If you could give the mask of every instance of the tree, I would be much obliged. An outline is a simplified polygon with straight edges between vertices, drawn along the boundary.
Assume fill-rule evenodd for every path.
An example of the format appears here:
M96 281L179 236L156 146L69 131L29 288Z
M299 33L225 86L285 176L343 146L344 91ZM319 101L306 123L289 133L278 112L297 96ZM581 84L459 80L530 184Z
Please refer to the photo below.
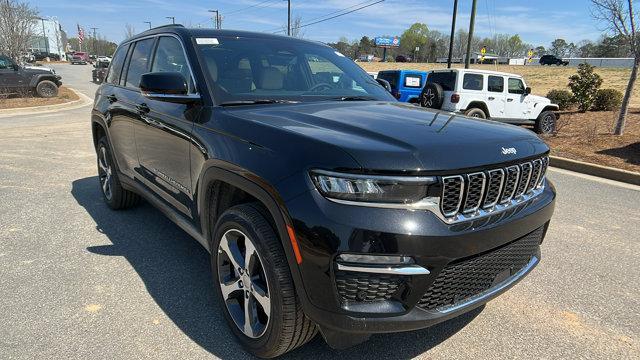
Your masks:
M558 38L553 41L549 50L550 53L559 57L563 57L567 55L566 54L568 50L569 45L564 39Z
M578 69L577 73L569 77L570 81L568 85L571 90L578 105L580 111L584 112L590 110L593 104L599 89L602 83L602 79L598 74L594 72L594 66L584 63L578 65Z
M295 38L304 38L305 34L301 26L302 24L302 19L300 15L294 17L292 24L291 32L291 36ZM286 25L285 28L286 30Z
M640 63L640 48L636 34L636 17L633 7L633 0L591 0L592 4L592 16L597 20L605 24L607 30L624 40L634 58L634 62L628 84L623 99L619 115L614 128L614 135L623 135L631 96L635 83Z
M583 58L594 57L595 52L596 52L597 45L592 42L593 41L587 40L583 40L577 44L577 49L578 56Z
M21 53L27 49L29 42L35 34L34 33L35 24L39 15L38 11L27 3L23 3L15 0L4 0L0 2L0 51L15 61L20 61Z
M135 28L132 24L126 23L125 25L125 29L124 36L125 34L125 39L128 39L132 37L136 34Z
M427 53L426 46L428 42L429 38L429 30L426 24L420 23L414 23L411 27L403 32L400 39L400 43L401 51L407 54L414 54L416 47L420 47L420 53L416 54L419 59L421 53Z
M540 57L548 53L545 47L543 46L539 46L534 49L534 54L535 52L536 56Z

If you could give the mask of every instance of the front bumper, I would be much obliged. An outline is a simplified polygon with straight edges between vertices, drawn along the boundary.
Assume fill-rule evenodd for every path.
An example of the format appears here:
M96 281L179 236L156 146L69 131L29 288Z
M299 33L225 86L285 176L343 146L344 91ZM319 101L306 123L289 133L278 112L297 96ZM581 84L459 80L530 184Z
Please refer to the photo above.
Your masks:
M286 204L292 219L303 261L299 266L303 289L298 289L306 314L319 325L324 334L328 331L352 334L369 334L413 330L427 327L459 315L480 306L508 289L529 273L540 260L539 244L543 239L554 208L555 190L549 181L541 194L509 212L496 217L456 224L446 224L430 212L371 208L339 204L327 200L315 191L298 196ZM423 297L445 269L464 260L492 252L515 243L537 231L541 232L534 248L528 248L532 255L522 265L499 277L487 288L473 296L458 299L449 306L431 307L424 305ZM415 264L429 270L427 274L405 277L400 285L390 286L387 280L373 286L385 294L382 298L369 301L366 291L360 299L345 298L345 292L338 289L337 278L341 275L337 268L336 256L341 253L400 255L413 257Z

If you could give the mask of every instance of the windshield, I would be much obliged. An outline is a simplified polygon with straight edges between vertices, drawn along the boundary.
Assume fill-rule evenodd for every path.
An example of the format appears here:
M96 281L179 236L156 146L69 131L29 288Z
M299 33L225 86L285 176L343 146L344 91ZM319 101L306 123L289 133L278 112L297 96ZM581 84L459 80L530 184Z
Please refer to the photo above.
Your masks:
M356 97L363 100L396 101L391 95L354 62L328 46L283 38L275 39L232 37L196 38L205 72L214 83L214 97L217 104L233 102L252 101L265 99L304 102Z

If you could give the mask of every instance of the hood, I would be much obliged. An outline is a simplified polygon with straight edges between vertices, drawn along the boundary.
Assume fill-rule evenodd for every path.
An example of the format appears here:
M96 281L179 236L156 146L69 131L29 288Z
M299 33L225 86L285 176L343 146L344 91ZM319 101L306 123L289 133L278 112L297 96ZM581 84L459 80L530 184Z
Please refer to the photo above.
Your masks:
M55 74L55 70L54 70L51 68L39 66L35 66L27 65L22 67L25 69L30 70L43 70L41 71L36 71L36 73L47 72L49 72Z
M353 157L364 169L372 171L441 171L471 168L503 163L548 152L548 147L533 132L519 127L487 120L473 119L442 111L438 112L403 103L362 101L358 102L321 102L301 104L255 106L240 108L229 108L228 113L248 121L255 121L339 147ZM268 147L278 146L266 143L267 139L256 137L256 143ZM504 151L503 149L514 148L516 152Z
M548 98L540 96L534 95L527 95L528 100L529 100L534 103L549 104L551 104L551 102Z

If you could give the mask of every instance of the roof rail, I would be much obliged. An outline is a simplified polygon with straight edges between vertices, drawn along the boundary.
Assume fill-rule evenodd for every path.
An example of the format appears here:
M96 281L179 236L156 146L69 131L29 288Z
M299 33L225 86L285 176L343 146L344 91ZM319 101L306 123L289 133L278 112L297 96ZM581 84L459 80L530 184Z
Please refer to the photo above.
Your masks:
M158 29L174 27L179 27L183 28L185 27L181 24L166 24L168 25L163 25L155 27L152 28L145 31L145 32Z

